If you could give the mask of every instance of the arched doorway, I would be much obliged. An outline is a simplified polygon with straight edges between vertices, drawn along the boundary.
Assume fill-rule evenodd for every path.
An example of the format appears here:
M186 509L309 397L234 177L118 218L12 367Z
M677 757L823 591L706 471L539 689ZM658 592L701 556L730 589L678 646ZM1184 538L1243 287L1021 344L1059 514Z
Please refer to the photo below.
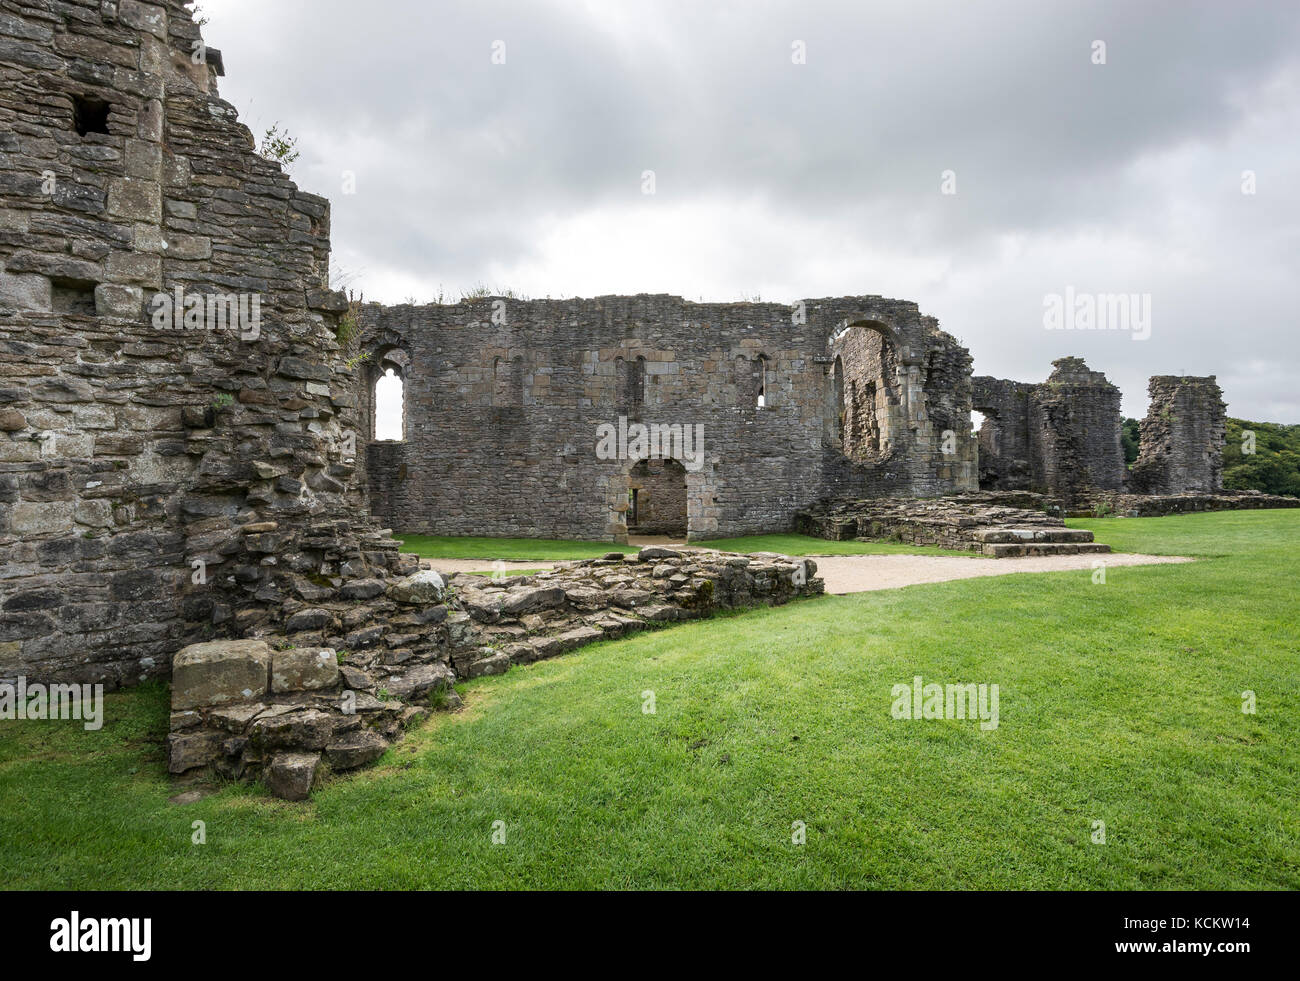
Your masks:
M687 472L682 463L673 459L652 458L639 461L631 468L628 484L627 530L630 535L666 536L685 539L688 532Z

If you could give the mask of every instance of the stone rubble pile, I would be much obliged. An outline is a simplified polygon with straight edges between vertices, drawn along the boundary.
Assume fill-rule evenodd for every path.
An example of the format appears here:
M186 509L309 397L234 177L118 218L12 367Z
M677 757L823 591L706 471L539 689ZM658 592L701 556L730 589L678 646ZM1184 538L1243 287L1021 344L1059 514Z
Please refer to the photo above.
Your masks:
M708 616L716 610L778 604L824 591L813 561L766 553L743 555L693 548L646 548L633 555L613 551L602 558L569 563L535 575L503 579L461 574L446 581L436 571L421 570L399 579L354 579L310 603L291 601L281 629L240 640L222 640L191 645L174 656L169 771L192 779L212 772L229 779L261 778L273 795L292 800L305 799L323 771L349 771L375 761L412 723L425 717L430 708L459 706L453 683L559 655L598 640L621 637L630 632Z

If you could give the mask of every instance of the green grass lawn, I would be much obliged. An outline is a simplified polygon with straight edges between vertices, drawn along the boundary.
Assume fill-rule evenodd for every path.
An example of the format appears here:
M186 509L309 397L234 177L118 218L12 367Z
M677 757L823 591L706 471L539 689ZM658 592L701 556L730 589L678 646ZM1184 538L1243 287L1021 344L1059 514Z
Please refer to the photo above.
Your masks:
M621 546L608 543L553 540L428 536L400 536L404 551L413 552L424 558L459 559L483 559L509 561L562 561L600 557L612 551L635 553L640 549L635 546ZM790 534L771 534L737 538L704 540L690 543L695 546L738 552L768 551L789 555L927 554L968 556L974 553L889 543L847 541L835 542L809 536Z
M506 887L1300 889L1300 628L1296 628L1300 511L1277 511L1080 522L1123 549L1208 556L1192 564L1108 569L1105 585L1087 571L977 579L809 601L640 635L463 685L465 711L436 716L390 750L375 769L328 782L305 806L271 800L255 786L231 785L195 804L174 806L162 762L168 693L159 685L109 697L104 730L88 734L72 723L0 723L0 874L9 888L317 888ZM1000 726L987 732L971 721L894 721L890 688L919 674L929 681L999 684ZM1246 689L1257 694L1257 715L1240 710ZM205 822L207 844L191 844L194 821ZM806 825L806 844L791 843L794 822ZM1105 823L1106 844L1091 843L1097 820ZM505 843L492 844L494 822L504 822ZM655 714L642 712L647 692L654 692Z

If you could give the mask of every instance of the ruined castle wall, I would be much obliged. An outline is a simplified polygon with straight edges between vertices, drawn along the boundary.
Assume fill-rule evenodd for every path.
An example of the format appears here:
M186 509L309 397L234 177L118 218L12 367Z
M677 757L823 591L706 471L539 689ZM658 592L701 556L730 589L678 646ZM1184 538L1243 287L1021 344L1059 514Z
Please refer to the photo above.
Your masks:
M974 454L969 435L969 354L908 303L865 297L802 301L803 317L778 304L694 304L673 296L642 296L535 302L490 297L451 305L367 307L365 344L374 351L400 349L411 358L406 393L407 438L401 449L384 447L370 466L375 509L385 522L416 533L548 536L619 540L627 534L625 519L634 455L602 460L596 451L601 427L636 422L703 429L704 459L685 468L690 537L739 535L790 527L796 509L827 493L826 462L836 471L831 483L842 488L896 487L901 492L938 493L974 484ZM844 456L842 440L828 438L828 394L834 362L849 345L848 376L856 385L876 384L876 415L889 434L890 452L855 462ZM927 406L959 423L964 399L966 425L944 455ZM889 332L888 349L844 338L877 330ZM939 376L953 392L926 393L927 364Z
M1123 485L1125 471L1120 435L1120 391L1099 372L1091 371L1081 358L1061 358L1053 362L1054 371L1045 383L1029 384L980 376L973 379L973 407L987 415L980 433L980 487L989 490L1033 490L1069 502L1084 500L1092 490L1118 491Z
M1080 358L1061 358L1053 362L1054 371L1045 383L1035 387L1030 397L1030 435L1031 457L1035 480L1042 483L1040 489L1067 502L1085 498L1090 490L1119 490L1123 484L1125 470L1120 435L1121 417L1119 389L1107 381L1103 373L1091 371Z
M932 496L977 488L977 446L971 432L971 357L955 339L939 330L934 319L922 317L912 309L887 309L880 319L841 329L832 336L827 437L823 445L823 497L869 497L893 495Z
M1139 457L1130 474L1130 487L1138 493L1153 494L1213 493L1222 490L1222 452L1226 434L1226 406L1215 377L1153 376L1149 384L1150 404L1148 414L1141 424Z
M972 407L986 416L978 434L979 448L979 487L985 490L1028 490L1033 484L1029 435L1029 399L1034 386L1022 383L977 375L972 380Z
M253 137L215 90L220 53L203 50L190 12L181 3L5 1L0 19L0 545L0 676L123 683L168 672L170 652L198 638L253 630L311 595L332 595L344 575L392 560L390 546L363 542L365 496L341 447L357 425L355 385L332 336L340 299L325 292L330 212L324 199L302 192L275 165L255 155ZM145 314L154 294L179 288L193 295L231 294L259 304L260 330L159 328Z

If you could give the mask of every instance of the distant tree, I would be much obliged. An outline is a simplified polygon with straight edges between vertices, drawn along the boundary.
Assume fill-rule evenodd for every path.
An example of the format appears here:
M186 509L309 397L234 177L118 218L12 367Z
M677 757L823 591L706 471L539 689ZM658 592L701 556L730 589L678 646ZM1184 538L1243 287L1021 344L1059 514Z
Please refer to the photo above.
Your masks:
M1300 425L1261 423L1229 418L1227 422L1225 447L1223 452L1224 486L1230 489L1252 489L1268 493L1300 497ZM1244 438L1245 433L1254 433L1254 453L1242 451L1249 448L1249 441Z
M1131 467L1139 456L1140 436L1140 424L1138 420L1133 418L1125 418L1122 423L1121 434L1121 441L1126 466Z

